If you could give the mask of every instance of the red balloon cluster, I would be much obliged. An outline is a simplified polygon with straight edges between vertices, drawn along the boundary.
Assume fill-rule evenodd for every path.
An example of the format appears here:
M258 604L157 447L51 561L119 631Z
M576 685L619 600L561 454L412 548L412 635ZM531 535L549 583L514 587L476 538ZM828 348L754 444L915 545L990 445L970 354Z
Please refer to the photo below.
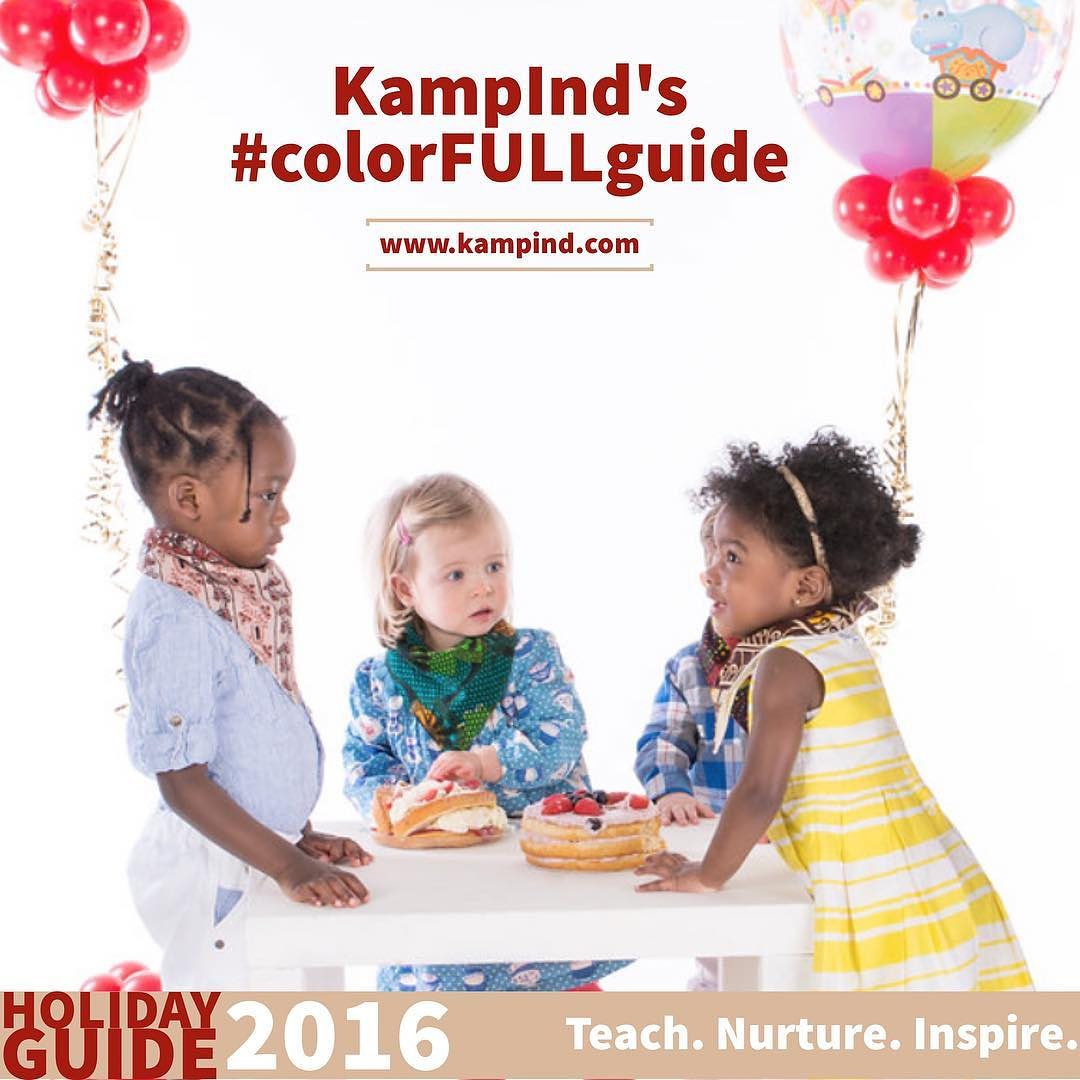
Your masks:
M189 31L186 16L173 0L0 0L0 55L15 65L40 73L35 91L38 104L48 115L58 118L75 117L96 101L106 112L120 116L141 107L150 92L149 73L167 68L178 60L187 46Z
M93 975L78 988L83 991L105 992L160 991L162 987L160 976L150 971L143 965L137 962L128 961L115 964L108 972Z
M1001 237L1012 224L1015 206L1007 187L991 179L977 175L957 183L939 171L917 168L892 181L870 174L854 177L842 186L834 199L834 216L845 234L868 242L867 265L874 277L896 284L916 273L930 286L943 289L956 283L971 266L974 245L988 243Z

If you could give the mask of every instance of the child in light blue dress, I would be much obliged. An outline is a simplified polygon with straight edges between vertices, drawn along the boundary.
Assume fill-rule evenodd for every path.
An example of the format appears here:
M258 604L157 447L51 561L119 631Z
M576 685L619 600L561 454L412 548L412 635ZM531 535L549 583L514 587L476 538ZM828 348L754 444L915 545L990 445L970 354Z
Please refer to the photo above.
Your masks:
M243 386L214 372L192 367L156 374L149 364L128 362L106 383L91 414L119 426L121 449L135 488L154 516L155 527L146 534L125 622L124 665L130 699L127 746L137 769L156 780L161 800L133 852L129 870L136 907L163 952L161 971L165 989L240 990L250 986L243 931L244 904L257 874L267 874L291 899L319 906L356 906L368 893L354 874L333 864L359 866L371 860L352 840L314 832L308 819L322 787L323 751L298 687L293 664L291 594L287 579L271 558L289 518L282 498L293 469L293 443L279 418Z

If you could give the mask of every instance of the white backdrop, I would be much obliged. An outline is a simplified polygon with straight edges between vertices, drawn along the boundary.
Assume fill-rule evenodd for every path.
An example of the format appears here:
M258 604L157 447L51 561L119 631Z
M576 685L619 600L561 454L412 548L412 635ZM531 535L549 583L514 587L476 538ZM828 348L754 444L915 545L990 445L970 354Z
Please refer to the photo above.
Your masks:
M553 629L576 673L590 720L589 764L599 786L629 785L634 746L668 654L695 637L706 613L697 583L697 523L685 497L728 438L802 439L824 423L876 443L891 385L892 290L867 278L859 248L832 225L831 194L852 170L817 139L791 102L780 63L775 4L596 2L354 4L343 0L185 0L194 40L181 64L157 78L114 218L122 247L118 294L124 344L163 367L197 362L237 376L288 418L299 450L281 562L294 580L300 678L329 752L319 818L347 818L339 759L352 668L375 648L359 546L369 509L394 483L424 471L456 469L488 488L512 526L517 622ZM1045 115L988 170L1013 188L1020 209L1014 233L985 250L959 288L929 297L912 390L912 467L925 552L901 584L900 626L883 659L888 687L914 760L1001 890L1042 989L1076 989L1080 955L1071 836L1080 745L1072 611L1075 528L1076 340L1080 78L1073 64ZM12 987L69 986L121 957L156 959L128 901L123 862L155 792L126 762L112 623L124 600L107 582L110 559L79 541L90 443L82 422L96 381L83 356L93 243L78 225L93 188L90 121L60 124L37 112L29 73L0 67L3 135L1 299L6 377L3 431L6 737L0 759L0 797L5 828L0 983ZM522 74L529 64L597 79L623 60L687 78L688 112L669 120L641 108L628 119L535 120L538 131L585 130L596 147L624 138L677 143L699 122L715 144L745 126L753 143L780 141L790 152L789 181L773 185L671 184L615 200L598 185L516 184L234 184L228 165L239 132L262 130L270 143L332 140L349 126L402 142L456 127L446 120L334 118L333 65L375 64L377 75ZM652 216L652 274L370 274L365 216ZM145 513L129 500L133 535L146 525Z

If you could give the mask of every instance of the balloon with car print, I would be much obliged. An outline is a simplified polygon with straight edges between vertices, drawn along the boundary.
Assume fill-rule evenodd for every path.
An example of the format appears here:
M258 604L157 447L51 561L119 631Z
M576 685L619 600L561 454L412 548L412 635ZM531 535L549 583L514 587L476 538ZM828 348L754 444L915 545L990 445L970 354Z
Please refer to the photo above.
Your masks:
M844 157L867 172L892 180L914 168L934 169L957 181L977 172L1033 121L1058 84L1073 27L1073 0L781 0L784 61L795 96L814 128Z

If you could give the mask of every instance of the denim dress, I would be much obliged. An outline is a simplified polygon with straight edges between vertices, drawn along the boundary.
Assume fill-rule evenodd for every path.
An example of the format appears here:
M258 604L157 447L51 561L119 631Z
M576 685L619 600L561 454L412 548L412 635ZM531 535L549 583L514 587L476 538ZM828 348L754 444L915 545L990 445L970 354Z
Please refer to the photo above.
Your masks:
M205 763L210 778L255 819L292 842L298 839L317 801L322 782L323 754L320 740L305 706L294 702L230 624L176 587L142 577L131 594L126 620L124 666L130 701L127 735L129 754L136 769L148 776ZM209 841L160 802L130 856L129 875L137 909L163 953L162 978L167 989L245 989L249 987L242 929L244 901L257 872Z
M505 694L474 741L473 748L496 745L505 775L491 786L501 807L510 816L520 816L527 805L554 793L590 787L582 753L586 735L584 712L554 637L543 630L518 629L515 654ZM423 779L442 750L411 712L383 657L363 660L356 673L349 697L353 718L348 727L344 751L345 793L370 826L372 797L379 787L401 781L416 783ZM379 969L378 990L455 991L563 990L589 983L625 966L628 961L594 961L487 963L465 965L421 965L404 963Z

